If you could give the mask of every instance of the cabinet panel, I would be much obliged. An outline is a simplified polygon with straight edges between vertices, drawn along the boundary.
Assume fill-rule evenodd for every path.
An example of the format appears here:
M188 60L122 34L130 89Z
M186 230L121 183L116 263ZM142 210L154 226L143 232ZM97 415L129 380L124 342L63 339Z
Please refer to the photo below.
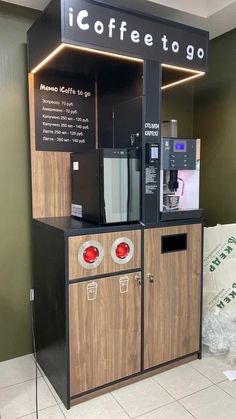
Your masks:
M141 268L141 230L135 230L133 231L124 231L120 232L96 234L81 236L69 237L69 279L71 280L86 276L106 274L107 273L123 271L130 269ZM81 247L85 242L98 242L104 250L104 256L102 262L95 268L91 263L90 269L83 267L78 260L78 254ZM112 246L114 242L122 237L126 238L132 242L133 246L133 255L131 259L125 263L119 264L112 259L111 252Z
M146 230L144 234L145 247L144 306L144 365L145 369L149 368L199 350L200 318L201 280L201 235L202 225L189 225Z
M133 374L140 371L141 329L141 287L137 278L141 274L134 273L128 275L128 285L126 276L117 276L99 279L95 282L89 281L69 285L70 335L70 390L71 396Z

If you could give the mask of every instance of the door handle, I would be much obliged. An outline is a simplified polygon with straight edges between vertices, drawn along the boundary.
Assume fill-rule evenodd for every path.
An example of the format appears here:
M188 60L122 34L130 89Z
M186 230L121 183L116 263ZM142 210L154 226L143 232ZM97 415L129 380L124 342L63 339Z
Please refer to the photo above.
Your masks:
M153 275L150 273L147 274L147 279L148 279L150 283L154 283L154 275Z
M141 276L138 274L137 273L134 277L134 280L138 282L139 285L141 285Z

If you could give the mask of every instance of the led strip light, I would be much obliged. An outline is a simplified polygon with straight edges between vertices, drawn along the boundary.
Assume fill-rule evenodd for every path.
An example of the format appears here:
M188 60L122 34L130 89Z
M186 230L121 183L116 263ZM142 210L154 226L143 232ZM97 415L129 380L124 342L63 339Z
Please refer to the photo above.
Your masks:
M34 68L31 71L32 75L36 73L56 56L60 52L65 48L69 48L84 51L91 53L107 56L126 60L127 61L132 61L136 62L143 63L143 59L136 58L118 54L108 52L94 49L85 47L62 43L50 54Z
M76 49L77 50L89 52L89 53L112 57L129 61L143 63L144 61L143 59L117 54L85 47L62 43L35 67L31 71L32 74L36 74L40 70L55 57L63 50L66 48ZM186 74L191 74L183 79L168 84L161 87L162 90L169 89L167 88L173 87L186 82L200 77L206 73L199 71L176 66L165 64L161 64L161 67L174 70L186 72Z
M169 89L167 88L173 87L186 82L203 76L204 74L205 76L205 72L194 70L182 67L175 66L166 64L161 64L161 67L164 68L181 71L186 73L191 74L185 78L177 81L176 82L172 82L161 87L162 90Z

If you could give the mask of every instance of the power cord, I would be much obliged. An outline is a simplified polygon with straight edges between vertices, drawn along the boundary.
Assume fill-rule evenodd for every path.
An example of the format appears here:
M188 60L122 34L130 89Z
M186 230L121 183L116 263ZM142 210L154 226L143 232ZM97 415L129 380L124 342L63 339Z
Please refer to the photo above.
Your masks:
M35 297L34 293L34 289L30 289L30 297L31 317L31 325L32 333L33 347L33 351L35 366L35 401L36 415L36 419L38 419L38 369L37 358L36 349L35 336L34 317L34 310L33 306Z

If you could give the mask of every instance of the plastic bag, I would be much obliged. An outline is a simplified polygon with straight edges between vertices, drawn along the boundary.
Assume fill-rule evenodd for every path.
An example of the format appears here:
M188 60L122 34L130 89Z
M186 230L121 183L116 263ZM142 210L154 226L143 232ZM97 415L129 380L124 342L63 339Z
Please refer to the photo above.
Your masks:
M203 343L209 347L210 352L216 355L221 355L228 354L230 362L233 363L236 359L236 316L233 316L225 311L220 309L216 309L213 311L207 311L203 316L202 335Z

